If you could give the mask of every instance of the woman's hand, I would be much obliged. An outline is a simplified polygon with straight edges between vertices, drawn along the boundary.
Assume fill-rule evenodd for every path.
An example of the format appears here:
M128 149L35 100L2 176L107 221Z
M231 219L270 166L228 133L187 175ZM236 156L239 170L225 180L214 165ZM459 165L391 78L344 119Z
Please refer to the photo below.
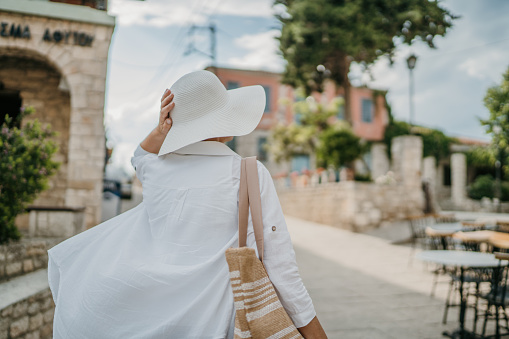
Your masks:
M166 89L161 99L160 113L159 120L158 131L165 136L166 136L172 126L172 120L170 114L171 110L174 108L175 104L173 101L174 95L169 89Z
M172 126L171 112L175 105L173 101L174 96L169 89L166 89L161 99L160 113L159 118L159 123L157 127L141 142L140 146L146 151L152 153L158 154L164 140L166 136L170 130Z

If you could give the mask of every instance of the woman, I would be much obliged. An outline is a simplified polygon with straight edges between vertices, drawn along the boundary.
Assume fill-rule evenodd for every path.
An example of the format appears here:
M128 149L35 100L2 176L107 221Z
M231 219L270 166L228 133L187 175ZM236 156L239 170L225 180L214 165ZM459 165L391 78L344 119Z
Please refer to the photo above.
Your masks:
M158 127L153 130L136 150L132 162L143 187L143 201L139 206L104 223L68 239L49 250L49 280L56 306L54 322L54 338L233 338L235 313L227 266L224 254L227 248L238 246L238 194L241 158L224 144L231 136L248 134L258 125L264 110L265 96L262 86L253 86L227 91L214 74L206 71L197 71L184 76L163 94ZM258 163L265 241L264 264L286 310L305 338L326 338L318 321L310 298L299 276L290 239L271 177L263 165ZM255 248L251 221L248 233L248 246Z

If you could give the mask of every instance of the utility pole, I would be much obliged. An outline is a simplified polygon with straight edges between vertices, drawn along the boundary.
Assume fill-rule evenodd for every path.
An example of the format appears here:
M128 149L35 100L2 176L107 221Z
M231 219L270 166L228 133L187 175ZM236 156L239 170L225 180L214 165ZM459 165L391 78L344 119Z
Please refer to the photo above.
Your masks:
M201 54L206 56L211 59L211 66L214 74L216 74L217 69L216 68L216 61L217 57L216 46L216 27L214 23L210 23L210 24L206 26L202 26L192 25L188 31L188 35L189 43L186 52L183 54L186 56L195 53ZM205 30L210 30L210 53L205 52L199 49L195 46L193 38L196 30Z

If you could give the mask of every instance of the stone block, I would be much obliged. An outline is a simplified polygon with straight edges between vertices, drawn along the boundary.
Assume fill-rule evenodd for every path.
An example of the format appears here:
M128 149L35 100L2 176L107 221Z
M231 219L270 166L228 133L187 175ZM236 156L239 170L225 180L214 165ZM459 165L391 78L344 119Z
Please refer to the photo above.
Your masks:
M2 317L1 319L0 317L0 333L3 333L8 331L10 322L11 319L6 317Z
M26 334L24 338L25 339L40 339L40 335L38 330L31 332Z
M30 318L29 330L32 331L40 328L43 324L43 317L42 313L38 313L31 317Z
M28 307L28 313L29 315L33 315L40 311L41 306L40 308L40 302L32 302Z
M6 265L5 272L6 275L8 276L12 276L18 274L22 272L22 263L20 262L16 262Z
M23 272L29 272L33 271L34 267L33 263L31 259L25 259L23 262Z
M48 261L47 253L46 255L42 255L33 259L34 265L34 266L36 269L43 268L47 267Z
M28 306L28 302L26 301L21 301L23 302L16 303L13 308L12 312L12 316L13 318L17 318L27 313Z
M2 318L4 318L8 317L12 315L13 307L13 305L11 305L7 307L2 310L0 314Z
M13 338L17 338L28 331L29 325L29 316L25 316L20 319L11 323L10 328L10 336Z
M48 323L53 321L54 313L54 308L50 308L44 312L43 317L45 323Z
M50 293L50 297L45 297L43 301L40 304L40 309L42 310L46 310L50 308L50 307L54 307L54 302Z
M7 258L5 253L4 252L0 252L0 262L2 262L6 261L6 257Z
M52 328L52 323L48 323L41 327L40 331L39 331L41 338L51 338L52 336L53 331Z

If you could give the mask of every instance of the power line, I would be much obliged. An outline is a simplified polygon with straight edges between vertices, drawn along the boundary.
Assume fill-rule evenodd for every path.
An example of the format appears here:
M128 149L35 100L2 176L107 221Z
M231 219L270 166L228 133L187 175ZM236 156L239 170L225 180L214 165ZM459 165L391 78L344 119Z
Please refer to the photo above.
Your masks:
M173 58L170 62L161 64L153 67L148 67L144 66L139 68L157 68L153 73L153 75L150 80L143 84L129 90L118 94L124 95L131 94L136 91L140 89L140 87L144 87L147 89L143 95L147 95L148 85L154 82L158 77L162 78L161 73L167 73L173 66L177 58ZM173 52L178 50L182 41L182 35L185 25L182 25L179 29L177 33L174 37L169 45L169 48L163 59L163 60L167 60ZM184 22L188 22L191 18L200 3L202 5L206 0L200 1L195 1L194 5L189 14ZM164 72L164 68L168 67L166 72Z
M502 42L509 41L509 38L504 38L506 39L503 39L486 43L482 45L474 46L470 47L460 50L447 52L436 55L431 55L424 57L421 58L423 59L428 59L451 54L459 53L485 47L490 45L497 44Z

